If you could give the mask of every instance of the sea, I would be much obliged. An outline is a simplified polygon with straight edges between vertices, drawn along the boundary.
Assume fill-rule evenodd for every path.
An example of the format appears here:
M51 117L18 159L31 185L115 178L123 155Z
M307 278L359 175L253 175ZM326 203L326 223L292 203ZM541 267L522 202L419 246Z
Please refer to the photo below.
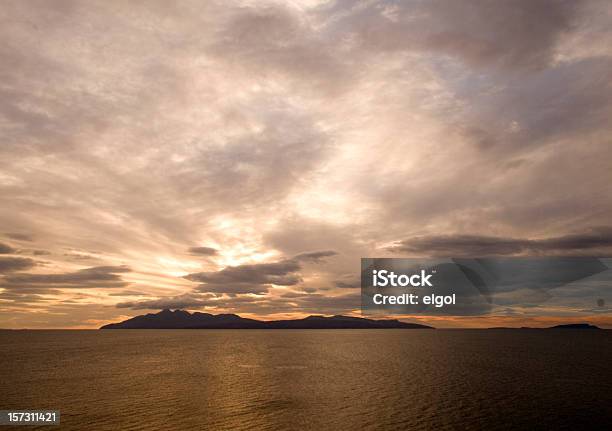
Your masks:
M505 430L595 430L612 429L612 330L419 330L388 329L380 330L47 330L0 331L0 410L60 410L62 430ZM59 429L48 425L36 429Z

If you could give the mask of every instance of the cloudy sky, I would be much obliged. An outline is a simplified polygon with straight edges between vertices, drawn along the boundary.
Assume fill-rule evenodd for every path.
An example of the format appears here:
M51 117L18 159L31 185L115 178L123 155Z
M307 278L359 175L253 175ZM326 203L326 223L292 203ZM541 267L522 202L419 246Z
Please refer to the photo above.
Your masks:
M0 327L91 327L168 307L233 313L265 319L321 314L359 314L359 257L514 255L612 255L612 7L608 1L291 1L176 1L67 1L2 0L0 18ZM439 326L536 325L569 321L587 321L612 327L610 282L603 278L551 291L551 297L537 305L500 298L490 316L405 317Z

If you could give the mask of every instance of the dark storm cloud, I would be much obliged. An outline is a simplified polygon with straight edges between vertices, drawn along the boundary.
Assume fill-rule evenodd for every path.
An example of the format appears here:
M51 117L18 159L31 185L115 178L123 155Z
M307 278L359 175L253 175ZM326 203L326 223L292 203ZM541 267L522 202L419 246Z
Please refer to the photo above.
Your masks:
M110 288L123 287L129 284L121 278L120 274L131 271L127 266L100 266L88 268L73 272L54 274L40 274L22 273L5 276L0 283L0 287L7 289L58 288Z
M0 254L8 254L15 253L16 251L14 248L6 244L2 243L0 243Z
M192 247L188 249L189 253L196 255L210 256L214 256L218 254L218 250L214 248L210 247L199 246L197 247Z
M270 286L269 284L254 284L246 282L241 283L237 282L235 283L207 283L201 284L193 290L197 292L212 293L219 295L226 294L232 296L239 294L254 294L261 295L267 293Z
M36 262L33 260L28 258L14 257L0 257L0 274L29 269L35 266Z
M190 274L184 277L189 280L203 283L218 284L245 283L256 284L267 284L290 285L297 284L301 279L295 274L302 268L296 260L285 260L273 263L247 264L227 267L222 270L214 272L205 272Z
M542 250L560 251L569 250L569 251L599 248L607 248L612 247L612 227L599 227L585 233L579 234L571 234L548 239L538 240L536 242Z
M524 250L527 244L526 240L507 238L482 236L476 235L446 235L442 236L430 236L416 237L403 240L388 249L391 251L399 253L405 252L414 253L422 253L426 255L441 255L448 256L463 255L474 256L494 254L495 255L500 254L504 255L517 254Z
M270 263L246 264L235 266L229 266L219 271L202 272L190 274L184 277L188 280L201 283L197 290L203 292L226 293L230 294L245 293L265 293L271 285L286 286L292 286L300 283L302 279L300 272L303 262L316 263L321 263L323 258L337 255L335 251L328 250L297 254L292 258Z
M308 294L304 292L300 292L290 291L291 292L287 292L280 295L281 298L287 298L291 299L296 298L303 298L303 297L308 295Z
M321 261L323 258L337 255L338 253L332 250L326 250L328 251L323 251L304 253L299 254L293 257L293 260L300 261L308 261L317 263Z
M420 236L402 240L389 249L397 253L407 252L413 254L421 254L427 256L445 256L449 257L464 256L510 255L529 254L568 254L577 253L581 255L591 253L600 254L606 250L610 253L612 246L612 227L602 227L580 234L572 234L544 239L528 239L473 235L446 235Z

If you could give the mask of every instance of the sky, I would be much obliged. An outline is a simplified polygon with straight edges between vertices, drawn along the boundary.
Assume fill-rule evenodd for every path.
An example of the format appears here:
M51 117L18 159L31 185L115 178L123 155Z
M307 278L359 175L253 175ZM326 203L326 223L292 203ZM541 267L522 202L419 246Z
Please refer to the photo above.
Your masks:
M296 318L312 314L360 314L359 266L361 257L612 255L612 7L608 1L286 1L68 1L3 0L0 13L0 328L91 328L165 308L236 314L263 319ZM552 290L549 298L535 304L520 296L500 299L486 316L402 316L403 320L433 324L438 327L541 326L582 320L612 328L611 275Z

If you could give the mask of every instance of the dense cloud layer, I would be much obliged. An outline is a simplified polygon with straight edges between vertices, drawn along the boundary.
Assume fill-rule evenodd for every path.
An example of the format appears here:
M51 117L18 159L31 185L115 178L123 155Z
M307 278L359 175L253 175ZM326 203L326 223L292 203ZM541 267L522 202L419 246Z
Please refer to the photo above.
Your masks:
M23 289L31 287L36 287L81 288L94 287L98 288L103 287L122 287L127 284L121 280L120 274L131 271L128 267L124 266L113 267L109 266L102 266L83 269L74 272L64 273L43 274L21 273L5 276L2 280L1 286L5 288L18 287Z
M0 274L8 273L10 272L28 269L34 267L36 262L31 259L27 258L15 257L0 257Z
M226 267L218 271L210 271L190 274L184 277L188 280L201 283L196 290L203 292L222 294L224 293L232 295L239 293L246 293L259 294L266 293L271 286L294 286L304 281L300 273L304 262L320 263L323 258L333 256L338 253L331 251L320 251L299 254L290 259L286 259L271 263L247 264Z
M121 278L121 274L130 272L130 268L126 266L103 266L86 268L71 272L61 273L31 273L21 272L35 266L37 262L28 258L0 258L0 274L4 274L0 279L0 301L7 305L25 306L42 301L51 301L52 299L43 295L60 295L63 289L85 291L91 289L107 289L122 288L130 284Z
M403 240L389 248L393 253L409 253L421 256L444 256L448 257L463 256L520 255L556 255L560 254L606 256L612 255L612 228L602 227L580 234L572 234L549 238L537 239L526 239L471 235L421 236Z
M210 247L198 246L200 247L193 247L189 248L189 252L192 254L198 255L209 256L214 256L218 254L218 250L214 248Z
M604 0L437 1L195 1L128 3L71 0L49 2L6 0L0 9L0 136L0 227L0 297L0 326L27 326L35 310L38 324L93 326L90 313L100 322L132 309L171 305L260 315L353 312L360 306L356 291L360 257L410 255L600 255L611 251L609 227L612 204L612 142L612 7ZM542 315L557 312L582 314L602 291L584 288L581 302L520 309L508 298L507 316Z
M16 250L10 246L6 244L2 243L0 243L0 254L7 254L14 253Z

